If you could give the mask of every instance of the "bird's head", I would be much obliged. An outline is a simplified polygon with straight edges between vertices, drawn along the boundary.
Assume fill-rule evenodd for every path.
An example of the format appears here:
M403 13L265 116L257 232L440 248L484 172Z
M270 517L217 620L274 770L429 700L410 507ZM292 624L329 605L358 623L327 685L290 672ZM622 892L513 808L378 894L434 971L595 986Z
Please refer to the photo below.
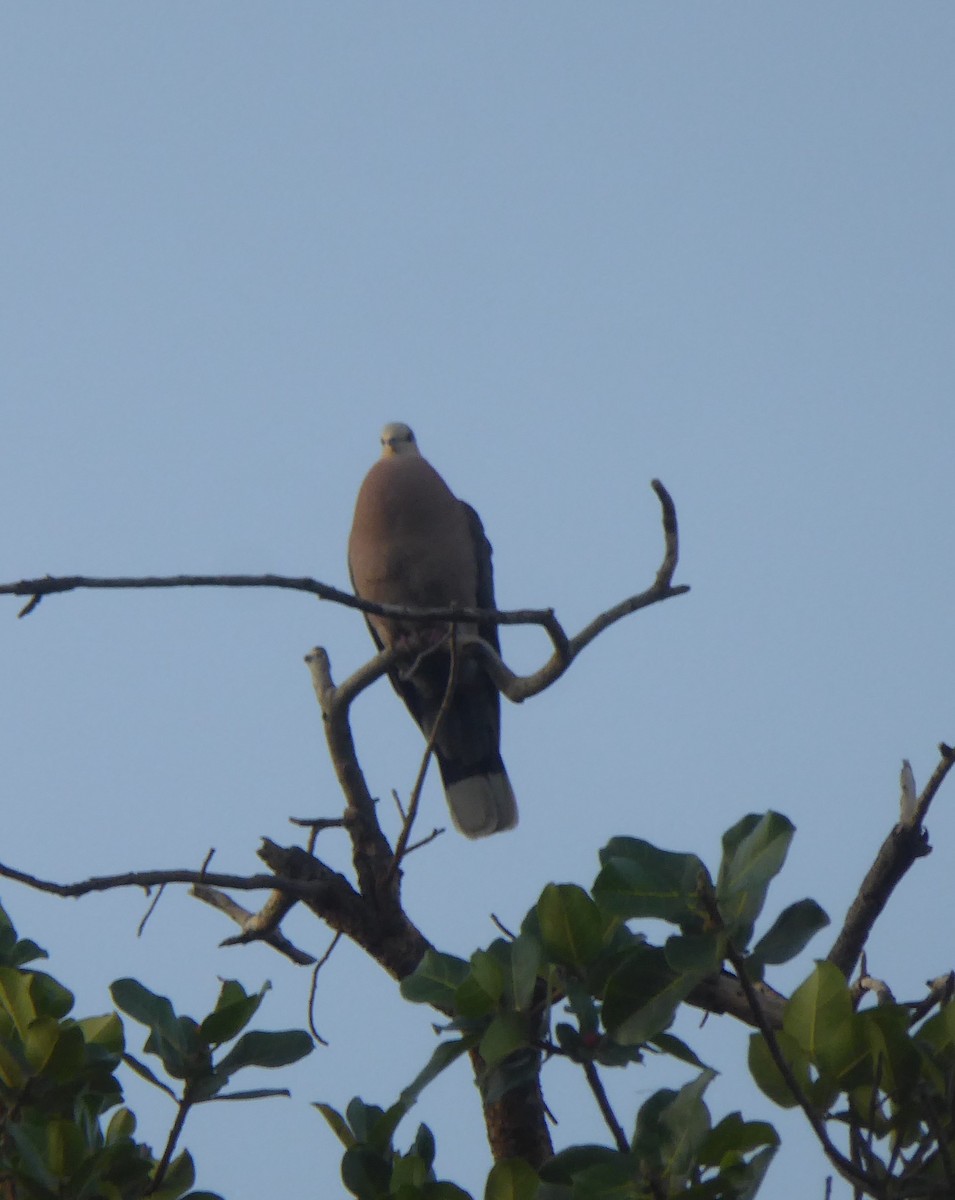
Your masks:
M419 452L413 432L408 425L400 422L386 424L381 433L382 457L386 458L401 455L417 455Z

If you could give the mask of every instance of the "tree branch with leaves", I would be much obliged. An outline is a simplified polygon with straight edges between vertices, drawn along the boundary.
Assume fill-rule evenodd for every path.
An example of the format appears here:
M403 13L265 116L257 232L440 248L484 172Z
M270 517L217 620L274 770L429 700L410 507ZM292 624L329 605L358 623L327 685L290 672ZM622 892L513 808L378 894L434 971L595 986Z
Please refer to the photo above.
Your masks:
M765 982L766 971L798 956L829 919L812 898L790 905L765 926L762 916L771 883L783 867L795 828L780 813L747 814L726 832L715 876L697 854L661 850L634 836L614 837L600 853L600 870L591 887L549 883L516 932L506 932L466 961L438 950L404 912L400 890L410 851L436 835L412 841L422 779L435 741L432 734L396 837L389 839L361 767L349 720L352 703L392 668L406 665L403 648L382 651L338 685L326 649L317 647L306 656L344 811L299 822L307 831L304 845L281 846L267 838L258 851L267 871L249 876L193 869L130 872L69 883L54 883L7 865L0 874L29 887L69 897L118 888L191 884L195 897L216 907L240 928L227 945L261 940L300 966L315 962L286 939L280 924L292 906L303 905L338 937L349 937L398 982L405 1000L428 1005L440 1018L442 1035L430 1060L387 1110L355 1099L343 1113L325 1103L318 1107L344 1145L343 1180L359 1200L465 1195L434 1175L434 1139L423 1125L406 1153L395 1147L396 1128L428 1083L460 1058L467 1057L482 1095L487 1136L495 1162L487 1195L568 1197L709 1195L752 1196L759 1187L779 1142L771 1125L732 1114L713 1124L703 1097L714 1073L670 1027L683 1004L751 1025L750 1067L758 1084L775 1103L802 1108L832 1166L861 1195L883 1198L951 1195L954 1125L949 1096L955 1089L955 1022L950 977L941 977L920 1000L899 1006L872 981L850 988L851 976L898 879L929 849L924 819L955 758L943 744L938 767L920 797L903 777L903 812L872 866L828 956L789 999ZM370 603L315 580L277 576L55 577L0 585L0 593L29 598L20 616L31 614L42 598L84 588L269 587L302 592L361 611L413 623L447 623L451 674L470 655L479 655L503 695L519 703L555 684L593 640L621 618L689 591L673 582L679 556L676 508L663 485L653 481L662 512L664 555L650 586L601 613L575 635L568 635L552 610L411 609ZM186 1084L176 1098L177 1118L153 1180L167 1173L185 1115L194 1104L216 1096L238 1058L213 1060L210 1030L227 1020L221 1014L191 1025L135 980L114 987L116 1005L151 1028L150 1047ZM544 1095L547 1064L558 1057L575 1065L609 1133L609 1146L553 1149ZM682 1088L658 1091L628 1118L615 1111L602 1080L606 1070L637 1068L649 1055L667 1055L695 1074ZM551 656L529 675L517 675L485 640L452 630L478 622L541 625L551 641ZM335 871L318 855L319 839L328 828L344 829L351 843L352 874ZM673 931L661 946L651 943L638 926L648 918L668 923ZM254 913L237 903L230 891L268 891ZM244 1012L253 1001L243 995L221 998L216 1013L235 1002ZM201 1065L200 1077L186 1077L177 1054ZM328 953L313 969L328 969Z

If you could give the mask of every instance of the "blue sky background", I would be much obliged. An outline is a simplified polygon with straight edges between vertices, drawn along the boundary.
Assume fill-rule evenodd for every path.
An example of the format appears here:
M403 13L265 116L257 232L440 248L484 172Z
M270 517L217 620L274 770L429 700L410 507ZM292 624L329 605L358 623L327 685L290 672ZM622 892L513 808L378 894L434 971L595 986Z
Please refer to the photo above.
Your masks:
M777 808L794 819L799 833L770 907L811 894L838 922L895 815L902 757L925 783L941 740L955 740L952 623L955 256L955 9L945 4L448 3L6 4L0 7L0 398L0 576L281 571L345 585L344 553L354 497L386 420L405 420L454 490L479 508L493 544L501 606L553 605L570 630L653 579L662 546L651 476L670 487L681 515L683 597L612 628L549 693L505 713L504 753L523 813L518 832L473 845L451 832L407 863L407 910L439 948L465 955L494 937L489 912L514 927L548 881L593 882L599 846L619 832L718 861L719 835L745 812ZM1 626L5 862L62 881L131 868L199 866L212 846L218 870L253 871L258 837L292 841L288 815L333 815L340 805L302 655L321 642L342 678L371 654L358 616L291 593L80 593L48 600L25 622L10 599ZM294 1098L200 1110L185 1130L204 1185L228 1196L338 1194L338 1148L309 1101L393 1100L434 1048L428 1011L405 1006L375 964L343 945L320 978L317 1021L332 1044L282 1076ZM259 1026L302 1026L309 978L264 948L217 949L232 929L218 914L171 890L137 940L145 900L131 892L65 903L5 884L0 895L20 930L45 945L83 1014L107 1008L109 981L129 973L201 1016L224 976L272 986ZM929 820L935 850L903 883L870 944L869 966L907 999L952 965L954 795L949 786ZM774 1112L739 1070L743 1031L717 1018L679 1028L722 1074L709 1093L712 1109L773 1118L789 1139L767 1187L777 1199L822 1195L826 1166L797 1120ZM476 1093L462 1064L427 1091L398 1139L426 1120L438 1136L439 1170L480 1195L488 1160ZM422 744L403 707L383 683L354 708L355 733L373 792L409 791ZM559 1144L606 1137L589 1095L558 1063L544 1077ZM624 1124L651 1091L689 1077L669 1065L607 1079ZM172 1105L130 1082L146 1139L162 1144ZM538 666L548 647L535 631L505 631L504 652L517 669ZM327 931L297 911L285 928L302 947L322 953ZM425 788L422 829L447 820L434 779ZM810 970L809 956L773 981L788 990ZM330 832L320 850L344 868L344 840Z

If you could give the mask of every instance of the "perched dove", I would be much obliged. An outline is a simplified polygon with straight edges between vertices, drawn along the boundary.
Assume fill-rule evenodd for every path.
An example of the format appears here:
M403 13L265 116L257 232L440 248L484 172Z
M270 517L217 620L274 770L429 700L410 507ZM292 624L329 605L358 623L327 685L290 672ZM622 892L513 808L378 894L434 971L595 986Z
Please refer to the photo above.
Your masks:
M356 595L375 602L413 607L447 607L452 605L495 608L490 546L476 511L455 497L441 477L420 454L410 427L392 422L381 431L382 456L369 471L359 491L348 549L349 568ZM454 825L468 837L477 838L515 827L518 817L515 798L499 752L500 696L478 655L458 656L455 689L438 729L435 752ZM426 737L430 736L447 690L450 666L450 649L427 649L446 629L368 615L367 622L379 649L407 639L411 650L425 650L410 669L406 663L391 671L391 681ZM458 625L459 636L476 633L498 651L499 643L496 624L478 626Z

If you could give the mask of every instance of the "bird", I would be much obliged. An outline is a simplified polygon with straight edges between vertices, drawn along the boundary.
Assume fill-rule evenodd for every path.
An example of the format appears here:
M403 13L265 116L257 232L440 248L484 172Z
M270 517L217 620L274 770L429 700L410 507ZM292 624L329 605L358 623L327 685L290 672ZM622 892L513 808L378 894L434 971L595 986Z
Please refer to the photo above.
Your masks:
M495 609L490 545L477 512L454 495L440 475L420 453L413 431L404 422L387 423L381 434L382 454L366 475L358 493L348 547L348 568L356 595L368 601L410 607L466 606ZM434 750L453 824L467 838L480 838L515 827L519 818L515 797L500 754L500 694L479 655L467 654L456 657L454 688L436 731ZM389 672L391 682L426 738L431 736L447 691L451 665L451 649L441 643L447 624L429 626L366 614L367 625L378 648L404 647L419 654L411 667L399 664ZM458 638L477 635L499 652L498 627L492 622L475 625L457 624Z

